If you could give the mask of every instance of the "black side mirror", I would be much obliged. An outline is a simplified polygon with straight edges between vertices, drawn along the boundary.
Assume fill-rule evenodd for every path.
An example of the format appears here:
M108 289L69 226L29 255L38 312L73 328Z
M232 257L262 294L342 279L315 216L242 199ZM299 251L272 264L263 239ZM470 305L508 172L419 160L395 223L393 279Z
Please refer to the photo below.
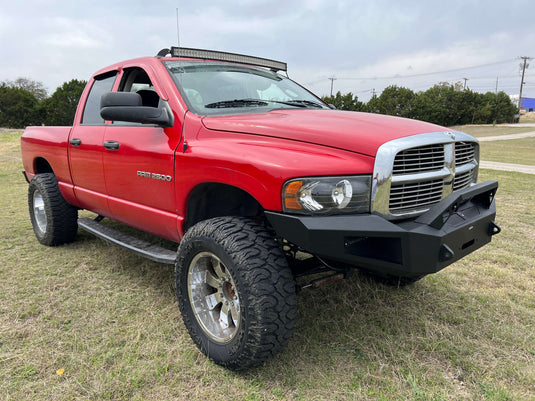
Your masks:
M165 107L152 107L142 106L142 100L140 95L136 93L126 92L107 92L101 96L100 109L100 114L102 118L106 120L132 122L150 124L156 124L165 127L173 126L173 121L171 113Z

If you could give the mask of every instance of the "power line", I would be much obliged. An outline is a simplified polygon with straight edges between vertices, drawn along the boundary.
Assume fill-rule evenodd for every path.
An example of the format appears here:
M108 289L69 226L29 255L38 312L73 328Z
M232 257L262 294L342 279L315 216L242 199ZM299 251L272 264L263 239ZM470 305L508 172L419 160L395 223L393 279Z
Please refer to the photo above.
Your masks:
M333 76L329 78L328 78L331 82L330 95L332 98L333 94L333 84L334 80L338 79Z
M407 75L398 75L382 77L340 77L336 79L351 80L368 80L391 79L419 77L441 74L453 72L466 71L464 70L474 69L501 64L508 63L516 59L509 59L501 61L479 65L447 70L432 72L415 74Z
M522 57L474 66L441 71L407 75L396 75L389 77L336 77L334 73L324 76L315 81L306 83L306 85L316 85L328 81L330 87L325 88L328 96L330 88L334 94L334 88L333 84L334 80L362 80L362 82L353 84L348 82L344 85L344 89L349 90L353 93L364 96L375 91L367 88L383 85L376 82L381 81L389 81L393 84L400 79L405 79L405 84L414 90L423 90L428 87L432 86L431 80L436 80L440 79L448 81L453 85L457 84L461 84L461 89L466 83L466 89L468 89L467 79L471 81L470 89L474 91L481 92L489 91L496 92L503 91L507 93L515 93L514 86L522 72L522 63L521 65L520 72L516 66L516 74L512 74L513 63L511 61L518 61ZM523 90L523 95L533 95L533 87L535 69L529 70L529 63L524 71ZM490 68L471 71L467 71L461 75L458 71L481 68L504 63L510 63L498 69L504 73L492 73ZM354 85L366 88L363 91L358 88L353 88ZM436 74L444 74L444 77L437 77ZM528 60L533 59L533 57L528 57ZM466 77L465 81L461 77Z
M401 75L397 74L389 77L348 77L336 78L334 79L351 80L384 80L388 79L411 78L425 77L444 73L464 71L464 70L481 68L494 65L508 63L518 59L507 59L509 60L500 61L493 63L484 64L476 66L433 72L424 73L408 75ZM331 77L324 77L315 80L306 82L305 85L312 86L324 82L325 79L331 80ZM471 76L469 80L478 80L495 79L496 75L493 75L486 76ZM518 77L518 73L512 74L512 70L507 74L499 74L500 79ZM526 71L526 75L528 75L530 71Z

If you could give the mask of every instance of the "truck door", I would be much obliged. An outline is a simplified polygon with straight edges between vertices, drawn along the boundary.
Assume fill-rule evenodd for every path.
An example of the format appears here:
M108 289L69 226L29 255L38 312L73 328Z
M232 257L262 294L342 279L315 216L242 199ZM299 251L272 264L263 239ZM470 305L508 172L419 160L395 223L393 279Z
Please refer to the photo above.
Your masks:
M104 135L105 150L103 156L104 175L110 210L113 218L133 226L173 240L178 240L175 195L174 153L181 136L172 128L164 128L154 125L120 122L116 121L106 127ZM144 106L159 107L164 101L159 96L145 70L136 67L124 69L118 91L136 92L141 95Z
M111 91L117 76L117 70L93 78L93 82L85 103L81 123L74 125L69 138L69 161L75 194L81 207L91 210L99 214L108 215L108 206L102 159L104 149L103 144L104 133L106 128L105 122L100 116L100 98L103 93Z

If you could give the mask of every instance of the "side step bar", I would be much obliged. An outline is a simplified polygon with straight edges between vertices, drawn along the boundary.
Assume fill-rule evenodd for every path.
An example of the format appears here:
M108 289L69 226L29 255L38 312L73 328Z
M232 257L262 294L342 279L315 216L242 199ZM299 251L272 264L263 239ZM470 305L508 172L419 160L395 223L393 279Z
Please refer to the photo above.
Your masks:
M159 263L174 265L176 257L176 252L169 250L139 239L109 227L89 218L80 218L78 221L78 226L83 229L108 242L120 246L136 253L146 258Z

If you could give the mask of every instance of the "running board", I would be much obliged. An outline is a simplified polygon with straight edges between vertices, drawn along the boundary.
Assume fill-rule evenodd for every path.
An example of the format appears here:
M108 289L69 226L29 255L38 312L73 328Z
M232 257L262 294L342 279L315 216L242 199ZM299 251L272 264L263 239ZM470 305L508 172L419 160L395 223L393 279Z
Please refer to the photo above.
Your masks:
M80 218L78 221L78 226L83 229L108 242L120 246L136 253L139 255L156 262L166 264L174 265L176 258L176 252L164 248L139 239L109 227L89 218Z

